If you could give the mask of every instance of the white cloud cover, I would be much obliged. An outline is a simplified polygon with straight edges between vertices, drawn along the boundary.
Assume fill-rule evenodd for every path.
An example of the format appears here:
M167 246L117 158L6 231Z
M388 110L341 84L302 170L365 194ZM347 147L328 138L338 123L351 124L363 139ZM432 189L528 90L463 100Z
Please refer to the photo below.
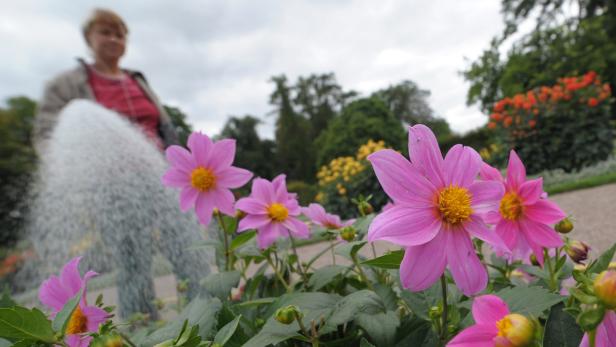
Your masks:
M438 115L446 118L456 132L464 132L484 124L487 118L476 108L465 106L467 84L458 73L468 65L464 58L475 59L489 43L490 38L502 30L500 2L491 0L459 1L452 0L418 1L392 0L376 1L364 0L314 1L304 0L276 1L272 0L186 1L153 0L146 2L108 1L103 5L118 12L126 21L130 30L128 52L121 65L143 71L163 101L179 107L186 112L195 128L211 135L219 132L228 116L250 114L264 118L261 134L272 138L274 118L265 116L272 109L267 100L273 87L268 81L271 76L285 73L292 82L302 74L333 72L342 86L365 94L409 78L431 92L430 103ZM91 10L102 4L92 1L46 0L4 3L0 19L0 52L3 62L0 66L0 100L20 94L39 99L45 82L61 71L75 65L74 57L90 56L80 34L81 24Z

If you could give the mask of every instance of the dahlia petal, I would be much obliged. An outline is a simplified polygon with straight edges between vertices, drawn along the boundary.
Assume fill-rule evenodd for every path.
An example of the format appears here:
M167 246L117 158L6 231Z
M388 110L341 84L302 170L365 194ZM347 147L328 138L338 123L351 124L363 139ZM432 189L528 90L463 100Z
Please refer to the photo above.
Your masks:
M272 245L280 236L280 229L278 223L269 223L258 229L257 234L257 243L260 249L265 249Z
M515 247L516 247L517 243L518 234L520 233L518 223L513 221L510 221L503 219L495 226L495 231L503 241L509 250L514 251Z
M209 193L210 197L213 201L213 206L218 209L223 213L231 216L235 214L234 204L235 198L232 192L228 189L223 188L219 188Z
M523 204L528 206L536 203L540 199L543 192L543 178L538 178L536 179L528 180L522 184L519 188L518 194L523 201Z
M477 293L485 289L488 279L487 271L483 266L475 252L469 235L464 231L460 229L447 230L448 236L446 246L447 261L449 269L456 284L465 295L469 296Z
M70 260L63 268L59 279L65 289L70 297L75 296L81 289L82 285L82 281L81 276L79 270L79 264L82 257L78 256Z
M474 319L477 324L493 325L504 317L509 314L509 310L507 304L499 297L495 295L483 295L475 298L472 307L472 314Z
M367 159L371 162L376 175L384 191L396 202L405 202L423 207L431 203L436 191L436 187L424 177L419 174L410 162L397 152L390 149L384 149L369 155Z
M481 215L485 223L495 225L499 223L503 218L502 217L498 211L489 211Z
M188 211L195 203L197 199L198 196L200 195L198 190L197 190L192 187L185 187L181 190L180 195L180 209L184 212Z
M504 194L504 186L501 182L495 181L476 181L468 187L469 192L472 196L471 201L473 212L483 215L491 211L497 211L500 200Z
M263 202L268 206L276 201L275 198L275 191L272 183L264 179L260 178L256 178L253 182L251 194L251 197Z
M603 322L600 324L603 325L605 335L605 341L608 342L612 341L616 341L616 312L612 311L606 312ZM603 346L607 346L606 342ZM598 347L601 345L596 345Z
M319 204L315 203L311 203L308 207L302 209L302 213L312 220L316 224L323 226L327 223L327 214L324 208Z
M87 328L88 332L97 332L99 328L99 325L107 321L109 314L104 310L94 306L86 306L81 308L82 313L87 317Z
M39 299L41 303L50 308L56 313L62 310L63 306L73 297L69 293L64 287L57 276L53 275L42 283L39 292Z
M214 168L229 167L233 162L235 156L236 148L236 139L224 139L213 143L212 148L212 152L209 157L207 164L207 167Z
M242 232L251 229L258 229L264 226L269 223L271 223L271 219L266 215L259 215L249 214L240 220L238 227L238 232Z
M493 339L498 335L498 330L496 324L490 325L477 324L466 328L453 338L446 346L449 347L493 347L494 345Z
M549 224L554 224L565 218L566 214L562 211L558 205L553 202L549 200L544 199L540 199L531 205L525 206L524 211L524 215L528 218L540 223Z
M237 201L235 205L235 208L249 214L259 214L266 215L268 206L261 201L250 197L245 197L247 198L242 198Z
M492 180L502 182L504 181L502 176L499 170L491 166L486 163L482 163L480 170L480 177L484 180Z
M301 214L301 207L295 197L283 200L278 200L283 202L283 205L287 208L289 216L297 216Z
M175 168L171 168L163 175L162 179L162 183L167 186L171 187L182 188L191 184L190 179L188 174L179 170Z
M398 205L376 216L369 227L368 236L368 241L385 240L405 247L421 245L426 243L435 238L442 225L441 219L437 218L433 209L415 209L409 208L403 205Z
M217 186L226 188L235 189L240 187L246 184L252 178L253 174L248 170L236 167L231 166L220 170L215 173L216 177L216 182Z
M484 241L499 250L503 252L509 253L510 251L506 244L498 234L494 231L489 229L487 225L477 216L471 216L471 218L468 222L464 224L464 229L468 232L473 236L479 239Z
M563 246L563 241L558 233L552 228L544 224L535 222L531 220L525 219L521 219L519 222L520 228L523 233L528 241L536 244L546 248L552 248L559 247Z
M88 347L93 339L93 337L91 336L85 336L73 334L66 336L65 341L68 347Z
M478 153L472 148L457 144L448 151L443 162L443 167L445 175L445 185L451 184L464 187L471 185L479 173L482 161Z
M275 195L275 199L278 201L282 201L287 199L289 194L287 190L286 183L286 175L282 174L280 174L272 180L272 184L274 191ZM293 199L297 198L295 196L291 198Z
M82 301L85 305L86 302L87 288L87 282L92 278L99 275L98 274L98 273L94 271L88 270L82 279L81 288L83 288L83 294Z
M197 216L200 223L205 226L208 226L211 220L213 212L214 206L214 201L211 193L209 194L199 194L196 200L195 205L195 212Z
M526 173L524 165L515 151L511 150L508 164L507 173L507 185L510 190L515 190L523 184L526 179Z
M194 157L189 151L182 147L176 145L172 145L167 148L165 152L166 157L169 163L175 168L180 171L186 172L190 172L196 167L196 163Z
M443 173L443 158L435 136L429 128L422 124L418 124L409 128L408 146L410 159L413 165L419 168L424 175L438 188L445 186L445 181Z
M295 218L287 218L282 224L290 231L292 236L296 238L305 239L310 237L309 229L307 225L303 222Z
M210 156L212 155L212 150L213 144L211 140L208 136L203 134L199 132L192 132L187 141L187 146L191 151L197 165L199 166L206 167L210 160Z
M427 289L438 280L445 270L446 262L446 257L444 244L446 241L446 231L441 230L431 241L423 245L407 247L402 261L400 265L400 277L403 287L412 291L419 291Z

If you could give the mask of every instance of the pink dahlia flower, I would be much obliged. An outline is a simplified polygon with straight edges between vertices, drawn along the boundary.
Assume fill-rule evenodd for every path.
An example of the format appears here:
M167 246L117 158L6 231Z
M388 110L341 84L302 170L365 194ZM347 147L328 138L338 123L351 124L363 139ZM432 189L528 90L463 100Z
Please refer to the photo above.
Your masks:
M322 227L329 229L339 229L348 226L352 225L355 221L355 219L351 219L344 222L342 222L339 216L327 213L322 205L316 203L312 203L306 208L302 208L303 214L311 219L313 223Z
M486 288L488 278L487 272L477 256L471 241L471 235L483 240L496 247L506 248L501 239L485 225L482 217L488 212L496 209L504 191L502 183L489 181L475 181L482 162L477 152L470 148L459 145L454 146L443 159L434 134L425 125L416 125L409 129L409 144L410 162L397 152L389 149L379 151L368 156L382 188L394 202L394 206L378 215L369 227L368 241L385 240L406 247L406 251L400 267L400 275L403 286L413 291L419 291L430 287L443 273L447 265L458 287L468 296Z
M166 157L172 167L164 174L162 181L166 186L181 188L180 199L180 207L184 212L194 206L196 213L201 224L207 226L211 219L214 208L228 215L233 215L235 198L230 189L239 188L248 182L252 177L252 173L247 170L231 166L234 159L236 147L234 139L226 139L213 143L208 136L194 131L189 137L187 144L190 151L180 146L170 146L166 151Z
M483 179L491 180L502 183L505 193L500 202L499 209L488 213L486 217L486 222L496 225L495 230L512 252L513 258L526 260L532 250L540 264L543 264L543 248L551 248L563 246L563 241L556 231L550 226L565 218L565 213L554 203L546 198L543 191L542 178L527 180L525 168L517 154L511 150L507 171L507 177L505 181L498 170L484 163L481 169L480 174Z
M63 268L60 277L53 275L42 283L39 292L39 298L42 304L52 309L51 317L53 317L76 295L83 289L81 300L70 318L66 331L66 342L69 347L87 347L90 343L93 337L82 335L85 333L98 331L99 325L103 323L109 318L109 314L105 311L95 306L88 306L86 300L86 286L89 279L98 274L92 271L88 271L82 279L78 268L81 257L76 257L69 261Z
M465 329L452 339L447 345L447 347L510 347L527 346L533 340L534 330L533 323L528 319L522 315L515 313L511 314L506 303L501 299L494 295L486 295L475 298L472 307L472 314L476 324Z
M605 315L603 320L596 329L595 344L596 347L613 347L616 340L616 311L608 310ZM588 334L585 334L579 347L589 347Z
M265 249L274 243L277 239L291 235L297 238L309 238L309 231L307 225L297 218L301 214L301 209L296 198L296 194L288 193L285 181L285 175L279 175L271 182L260 178L254 179L250 196L239 200L236 204L236 208L246 213L246 216L240 220L238 227L238 233L250 229L257 229L257 241L258 245L261 249Z

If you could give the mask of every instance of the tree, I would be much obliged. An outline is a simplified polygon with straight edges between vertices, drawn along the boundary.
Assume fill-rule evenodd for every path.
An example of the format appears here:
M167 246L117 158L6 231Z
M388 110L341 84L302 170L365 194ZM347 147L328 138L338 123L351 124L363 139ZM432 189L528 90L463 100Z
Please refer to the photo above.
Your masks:
M250 170L257 176L270 179L274 177L274 167L273 163L274 157L274 142L270 140L261 140L256 129L257 125L262 121L252 115L246 115L242 118L236 117L230 117L227 121L221 133L218 138L232 138L236 140L236 153L234 165Z
M317 167L324 165L332 159L341 156L353 156L359 147L371 139L375 141L382 140L389 146L396 148L402 148L405 132L401 122L392 115L384 103L379 98L371 97L354 101L344 108L340 116L334 119L326 130L316 139L317 157Z
M27 204L25 200L32 180L32 175L36 165L36 155L32 145L30 137L35 113L36 103L27 97L15 97L7 100L7 108L0 108L0 159L0 244L11 245L17 240L24 221Z
M186 122L186 115L177 107L170 106L164 105L164 109L170 117L174 127L178 135L178 139L180 144L184 146L186 145L188 137L193 131L192 126Z
M398 118L404 123L411 124L423 123L434 118L434 112L428 103L427 99L430 95L430 91L422 89L414 82L410 80L404 80L404 81L373 93L372 96L380 98L393 115Z

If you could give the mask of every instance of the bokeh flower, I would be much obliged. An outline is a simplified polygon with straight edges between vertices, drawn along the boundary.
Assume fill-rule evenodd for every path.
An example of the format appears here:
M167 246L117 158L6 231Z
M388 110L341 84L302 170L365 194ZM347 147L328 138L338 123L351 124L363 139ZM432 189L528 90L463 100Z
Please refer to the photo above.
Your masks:
M471 240L471 235L499 248L506 248L503 242L483 221L483 217L488 211L496 210L504 191L502 183L489 181L476 181L482 161L478 153L471 148L460 145L454 146L443 159L434 134L425 125L417 125L410 128L409 137L410 162L396 151L385 149L368 156L380 183L386 193L394 201L394 206L378 215L369 227L368 241L386 240L407 248L400 268L400 275L403 286L414 291L424 290L438 280L448 266L456 284L466 296L476 293L486 288L488 276L476 253Z
M105 311L95 306L88 306L86 300L86 291L87 281L98 274L92 271L88 271L82 279L78 268L81 257L76 257L69 261L63 268L59 277L53 275L42 283L39 292L39 299L43 305L47 306L52 310L51 315L53 317L59 313L67 303L81 291L82 295L79 303L70 318L65 332L66 336L66 342L69 347L87 347L90 343L93 337L82 335L85 333L98 331L99 325L103 323L109 318L109 314Z
M446 347L519 347L528 346L532 341L534 334L534 325L529 319L522 315L514 313L510 313L508 306L502 299L494 295L486 295L475 298L472 307L472 315L476 324L465 329L452 339Z
M311 219L311 221L315 224L328 229L339 229L348 226L352 225L355 221L355 219L351 219L344 222L342 222L339 216L332 214L327 213L322 205L316 203L312 203L307 207L301 208L304 215Z
M287 191L285 180L285 175L279 175L271 182L261 178L257 178L253 182L250 196L239 200L236 204L236 208L246 213L246 215L240 222L238 226L238 233L250 229L257 229L257 241L258 245L261 249L265 249L275 242L277 239L292 236L298 238L309 238L309 230L306 224L297 218L301 214L301 209L298 203L296 195Z
M558 222L566 217L565 213L553 202L547 199L544 194L542 178L527 180L525 167L516 152L511 150L507 171L507 177L505 181L498 170L484 163L481 169L481 178L501 183L505 189L505 193L500 202L499 209L488 213L486 217L486 222L496 225L495 230L512 252L512 259L527 259L531 251L534 253L539 263L543 265L543 248L551 248L563 246L563 242L559 235L550 225Z
M180 198L180 207L184 212L194 206L196 213L201 224L207 226L211 219L215 207L224 214L231 215L235 213L234 206L235 198L230 189L239 188L248 182L252 177L252 173L247 170L235 167L231 165L234 159L236 147L235 140L231 139L224 139L213 143L208 136L194 131L189 137L187 144L190 151L180 146L170 146L166 151L166 157L172 167L163 175L162 181L164 185L181 189Z

